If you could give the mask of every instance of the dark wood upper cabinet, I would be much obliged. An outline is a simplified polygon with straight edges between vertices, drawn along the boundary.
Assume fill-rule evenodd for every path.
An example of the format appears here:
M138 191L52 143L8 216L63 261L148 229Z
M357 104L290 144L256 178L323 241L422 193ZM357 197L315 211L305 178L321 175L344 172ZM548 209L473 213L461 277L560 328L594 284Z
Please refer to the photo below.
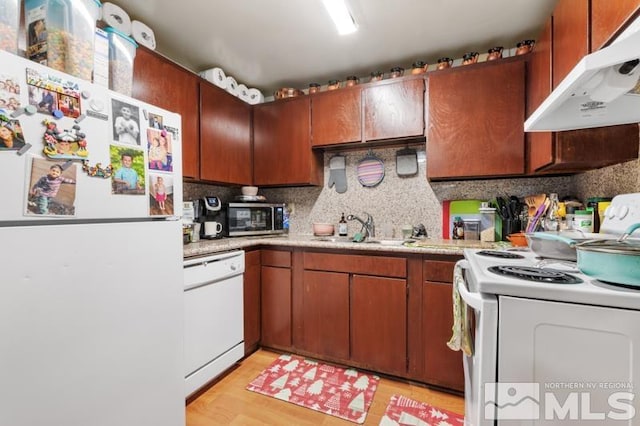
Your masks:
M221 183L247 185L251 184L253 180L252 172L251 131L251 106L220 88L203 80L200 84L200 174L201 180Z
M591 49L594 51L599 49L614 39L624 28L624 24L639 13L640 7L640 0L618 0L614 1L608 0L591 0Z
M428 96L427 177L431 179L442 179L522 175L525 170L524 112L525 108L525 61L518 57L493 62L432 72L427 76Z
M569 173L576 173L632 160L638 158L639 134L638 124L558 132L530 132L526 134L527 148L527 174ZM536 43L535 49L528 58L527 87L527 116L534 112L554 88L552 82L557 80L554 73L561 72L554 66L557 34L564 34L568 31L562 28L566 21L573 22L562 15L566 12L564 0L557 4L561 12L559 20L555 13L546 23ZM575 13L583 13L582 9L578 8ZM568 0L570 5L573 0Z
M425 123L424 106L425 83L423 78L414 78L412 79L405 79L395 82L390 81L365 87L362 93L364 109L364 141L418 137L424 136Z
M583 57L590 52L589 0L559 0L553 12L553 47L552 51L553 87L557 86Z
M360 86L315 94L311 98L311 114L312 146L324 146L362 141L362 91Z
M264 186L305 185L321 185L323 180L322 152L312 152L311 145L310 112L310 100L308 95L300 97L282 100L256 105L254 109L254 184Z
M199 115L198 102L200 77L155 52L140 46L137 50L134 65L134 71L132 97L181 115L182 123L182 141L183 174L184 178L199 179Z

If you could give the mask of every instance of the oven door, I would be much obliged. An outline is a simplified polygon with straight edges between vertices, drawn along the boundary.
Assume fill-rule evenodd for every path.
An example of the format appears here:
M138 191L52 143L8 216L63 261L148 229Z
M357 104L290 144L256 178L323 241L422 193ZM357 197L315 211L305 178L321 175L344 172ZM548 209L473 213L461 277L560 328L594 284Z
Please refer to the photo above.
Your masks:
M495 407L493 403L495 396L491 395L485 395L485 383L496 383L498 309L497 298L493 295L478 293L475 289L474 275L466 260L461 260L456 265L462 268L464 280L458 281L457 289L462 299L467 304L467 316L469 320L473 346L471 356L463 355L463 363L465 379L465 426L493 425L495 417ZM486 401L492 401L489 405L484 406Z

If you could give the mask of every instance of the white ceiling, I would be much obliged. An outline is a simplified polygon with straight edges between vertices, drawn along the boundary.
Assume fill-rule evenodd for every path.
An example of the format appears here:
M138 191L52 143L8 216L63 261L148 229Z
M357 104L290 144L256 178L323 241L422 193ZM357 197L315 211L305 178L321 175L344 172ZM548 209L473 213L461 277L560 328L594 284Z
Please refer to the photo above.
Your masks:
M260 89L267 97L280 87L306 88L312 82L324 84L331 79L343 80L349 75L366 76L377 70L388 72L393 65L409 68L416 59L433 64L441 56L458 58L468 51L485 52L493 46L513 47L523 39L536 38L558 0L348 0L353 15L359 26L358 32L340 37L319 0L114 0L110 1L125 10L131 18L141 21L154 30L158 51L195 72L218 66L241 83Z

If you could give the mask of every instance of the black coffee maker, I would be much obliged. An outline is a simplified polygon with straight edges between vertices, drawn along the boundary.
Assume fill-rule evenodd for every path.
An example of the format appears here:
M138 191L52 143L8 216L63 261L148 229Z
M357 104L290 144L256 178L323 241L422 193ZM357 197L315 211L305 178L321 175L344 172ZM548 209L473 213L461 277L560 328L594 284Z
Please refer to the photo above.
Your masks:
M222 202L217 196L205 196L199 201L201 205L201 219L202 223L201 230L201 238L210 239L222 238L223 234L223 228L225 227L224 216L222 213Z

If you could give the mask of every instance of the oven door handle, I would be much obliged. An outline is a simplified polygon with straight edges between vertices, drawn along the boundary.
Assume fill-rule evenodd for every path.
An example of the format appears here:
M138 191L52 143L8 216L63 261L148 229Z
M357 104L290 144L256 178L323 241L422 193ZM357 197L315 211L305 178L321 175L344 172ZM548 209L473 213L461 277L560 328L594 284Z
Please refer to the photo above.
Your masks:
M479 311L482 311L484 301L479 293L473 293L467 289L467 285L464 279L465 273L463 272L468 271L469 267L468 261L463 259L456 263L456 268L461 268L461 278L454 279L454 283L457 287L458 292L463 301L469 306Z

